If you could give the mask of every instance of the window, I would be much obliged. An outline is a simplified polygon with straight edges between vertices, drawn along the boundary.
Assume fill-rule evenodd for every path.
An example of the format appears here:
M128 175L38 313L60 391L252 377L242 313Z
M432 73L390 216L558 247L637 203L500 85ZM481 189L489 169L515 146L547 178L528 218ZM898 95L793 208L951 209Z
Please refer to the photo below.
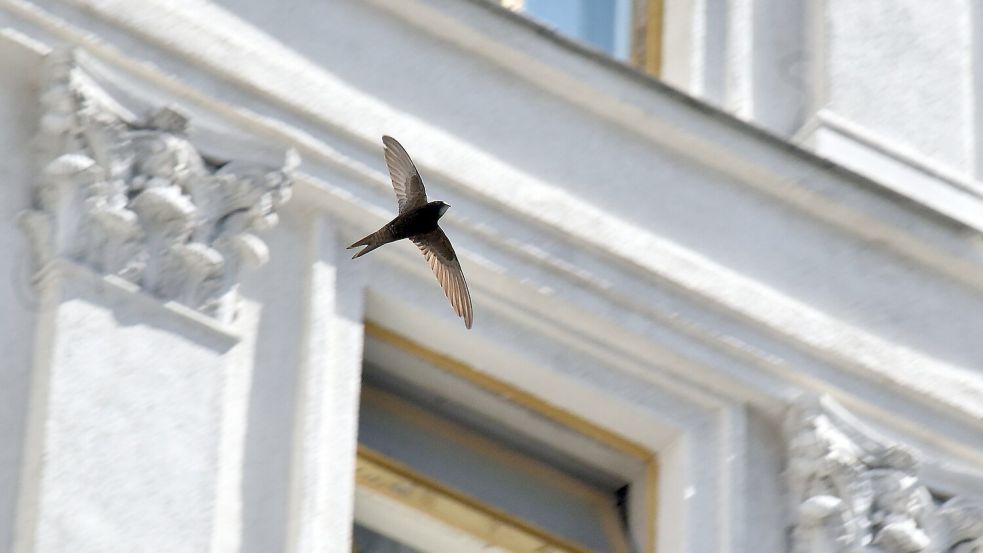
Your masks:
M355 551L404 552L481 551L490 544L514 552L629 553L654 550L655 458L651 452L611 434L570 413L561 412L534 397L370 323L366 325L365 359L359 421L359 448L357 474Z
M564 35L584 43L617 59L628 62L653 75L659 75L661 62L662 20L662 0L501 0L502 5L509 9L522 13Z

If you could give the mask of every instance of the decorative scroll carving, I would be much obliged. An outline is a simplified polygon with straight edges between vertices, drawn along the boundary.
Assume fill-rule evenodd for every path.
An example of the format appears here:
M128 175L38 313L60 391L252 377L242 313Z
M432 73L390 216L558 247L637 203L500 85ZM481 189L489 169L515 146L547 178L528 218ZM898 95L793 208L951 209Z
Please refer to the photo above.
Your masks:
M954 498L939 506L918 477L918 453L906 446L891 443L868 429L828 397L818 398L809 397L801 400L790 410L785 422L788 450L787 481L791 502L793 552L798 553L866 552L904 553L969 553L983 550L983 503L974 503L963 498Z
M41 97L42 115L37 143L40 164L35 209L22 215L22 223L32 239L36 267L41 270L54 258L67 258L104 274L115 274L140 285L144 290L164 300L174 300L228 322L234 317L236 290L242 268L262 266L268 259L267 247L255 233L277 224L277 208L289 199L292 172L300 160L293 150L287 152L282 167L269 167L235 160L221 165L208 162L188 139L188 118L175 108L164 107L141 120L126 113L78 67L72 50L61 50L48 55Z

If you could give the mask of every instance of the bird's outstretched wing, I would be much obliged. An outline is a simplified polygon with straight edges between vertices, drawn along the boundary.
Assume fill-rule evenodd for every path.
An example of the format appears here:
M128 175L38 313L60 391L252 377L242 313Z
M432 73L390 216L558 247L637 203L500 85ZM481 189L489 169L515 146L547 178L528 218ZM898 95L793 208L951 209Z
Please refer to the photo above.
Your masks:
M385 146L385 160L390 173L400 213L425 205L427 201L426 193L422 179L419 173L407 152L398 141L389 136L383 136L382 140Z
M461 266L449 239L439 227L432 232L411 238L423 254L435 275L451 305L459 317L463 317L467 328L471 329L473 318L472 305L468 289Z

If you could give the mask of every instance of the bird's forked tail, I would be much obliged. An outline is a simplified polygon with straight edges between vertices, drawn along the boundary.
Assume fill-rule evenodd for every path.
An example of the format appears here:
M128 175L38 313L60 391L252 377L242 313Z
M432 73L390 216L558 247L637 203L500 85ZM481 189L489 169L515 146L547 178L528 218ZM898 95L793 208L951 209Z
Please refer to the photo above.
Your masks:
M375 232L370 234L349 246L345 249L350 249L362 246L367 246L355 254L352 259L357 258L389 242L393 241L393 235L387 225L381 229Z

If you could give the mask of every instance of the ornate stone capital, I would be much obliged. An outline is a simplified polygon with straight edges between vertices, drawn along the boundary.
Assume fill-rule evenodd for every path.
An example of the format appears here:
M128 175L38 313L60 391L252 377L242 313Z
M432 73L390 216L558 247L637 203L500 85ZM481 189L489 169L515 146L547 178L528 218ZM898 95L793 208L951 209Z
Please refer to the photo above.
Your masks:
M67 258L101 273L121 276L163 300L174 300L227 322L234 318L239 275L242 267L257 267L267 262L268 250L256 233L277 224L276 209L290 198L292 171L300 161L295 151L288 151L281 167L270 167L237 160L218 165L202 155L188 138L189 119L174 107L163 107L141 119L128 115L77 65L73 50L58 50L48 56L41 93L42 114L36 143L39 156L35 208L23 214L21 219L32 240L36 267L40 272L53 258Z
M869 552L902 553L938 552L943 553L967 553L983 549L983 504L956 497L944 502L937 501L919 478L919 454L914 450L881 437L857 420L829 397L806 397L797 402L789 411L785 423L788 454L786 474L791 511L793 551L798 553Z

